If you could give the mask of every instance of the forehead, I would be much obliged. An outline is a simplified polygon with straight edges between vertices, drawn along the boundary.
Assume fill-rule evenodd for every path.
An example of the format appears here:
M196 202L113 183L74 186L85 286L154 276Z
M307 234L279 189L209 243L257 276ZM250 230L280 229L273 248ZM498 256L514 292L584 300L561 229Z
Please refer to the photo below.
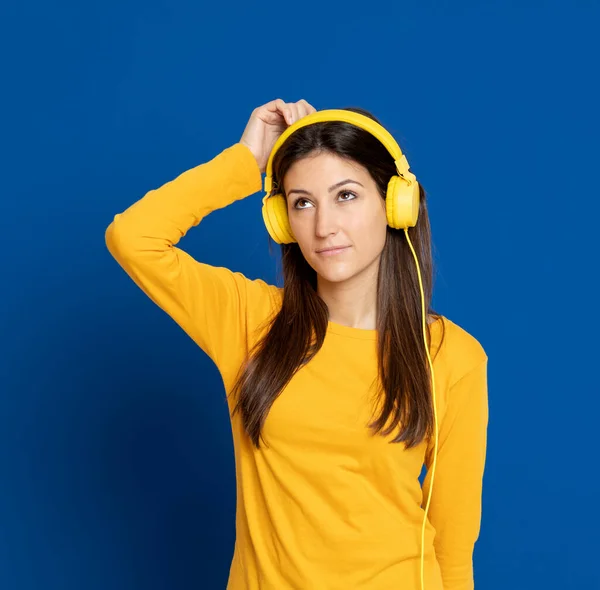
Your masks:
M335 154L328 152L323 152L318 154L307 156L296 161L288 170L283 180L284 187L303 188L307 187L295 186L299 183L306 184L318 184L331 181L330 184L345 178L352 178L360 181L367 180L369 176L368 171L360 164L356 161L341 157Z

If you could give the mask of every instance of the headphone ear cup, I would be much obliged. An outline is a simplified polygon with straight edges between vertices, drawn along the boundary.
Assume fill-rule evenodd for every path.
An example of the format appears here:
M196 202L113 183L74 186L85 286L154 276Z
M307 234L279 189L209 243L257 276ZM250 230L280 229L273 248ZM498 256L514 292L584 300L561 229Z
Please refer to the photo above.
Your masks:
M279 193L271 196L265 195L262 201L262 214L265 225L269 234L274 241L279 244L286 243L291 243L296 241L290 226L287 211L287 205L284 196Z
M402 177L396 176L392 176L388 184L386 196L386 213L388 225L395 229L403 229L416 226L419 212L419 185L415 178L409 185Z

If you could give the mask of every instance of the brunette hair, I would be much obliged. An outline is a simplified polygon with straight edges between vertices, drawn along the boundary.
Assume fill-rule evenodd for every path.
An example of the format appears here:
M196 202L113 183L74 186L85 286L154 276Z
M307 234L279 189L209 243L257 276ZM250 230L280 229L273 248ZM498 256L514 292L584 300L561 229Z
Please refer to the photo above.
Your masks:
M432 434L434 422L429 366L423 340L421 295L415 261L403 231L388 226L385 245L381 256L377 288L377 334L378 380L377 395L382 408L376 419L367 425L375 432L387 437L397 426L398 432L391 442L404 442L406 448L413 447ZM233 414L240 410L244 427L255 446L259 448L262 428L271 406L298 369L310 361L322 346L326 335L329 315L327 306L317 293L317 275L305 259L297 243L281 244L283 285L283 299L281 309L269 322L265 333L252 348L231 392L237 399ZM380 141L362 128L342 121L326 121L298 128L280 147L273 160L273 191L284 193L282 180L294 162L310 155L326 152L360 163L371 174L383 199L391 176L397 174L393 158ZM442 341L445 333L444 317L430 308L433 288L433 264L430 227L425 191L419 182L420 203L417 224L407 230L419 262L427 314L442 323ZM345 109L367 116L381 124L374 115L362 108L348 107ZM427 343L431 350L431 326L426 322Z

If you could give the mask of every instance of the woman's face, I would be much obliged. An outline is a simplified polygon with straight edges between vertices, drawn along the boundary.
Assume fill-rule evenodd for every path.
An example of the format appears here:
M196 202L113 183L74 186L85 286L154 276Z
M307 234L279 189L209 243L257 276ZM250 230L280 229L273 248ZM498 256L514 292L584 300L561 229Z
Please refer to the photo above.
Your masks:
M380 258L385 243L387 225L385 203L378 191L374 180L363 166L354 161L341 158L334 154L325 152L306 157L295 162L286 173L283 184L287 200L288 216L293 233L305 258L321 279L334 283L340 283L367 273L377 276ZM344 247L336 252L320 252L323 248Z

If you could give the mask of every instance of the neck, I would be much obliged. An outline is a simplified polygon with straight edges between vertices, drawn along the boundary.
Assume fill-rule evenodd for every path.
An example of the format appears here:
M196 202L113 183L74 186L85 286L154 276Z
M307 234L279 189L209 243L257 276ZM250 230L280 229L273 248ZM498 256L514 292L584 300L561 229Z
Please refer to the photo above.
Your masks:
M376 329L377 309L377 275L378 267L374 265L375 269L371 269L363 275L359 275L341 283L329 282L318 276L317 281L317 293L328 306L330 321L349 327L364 329Z

